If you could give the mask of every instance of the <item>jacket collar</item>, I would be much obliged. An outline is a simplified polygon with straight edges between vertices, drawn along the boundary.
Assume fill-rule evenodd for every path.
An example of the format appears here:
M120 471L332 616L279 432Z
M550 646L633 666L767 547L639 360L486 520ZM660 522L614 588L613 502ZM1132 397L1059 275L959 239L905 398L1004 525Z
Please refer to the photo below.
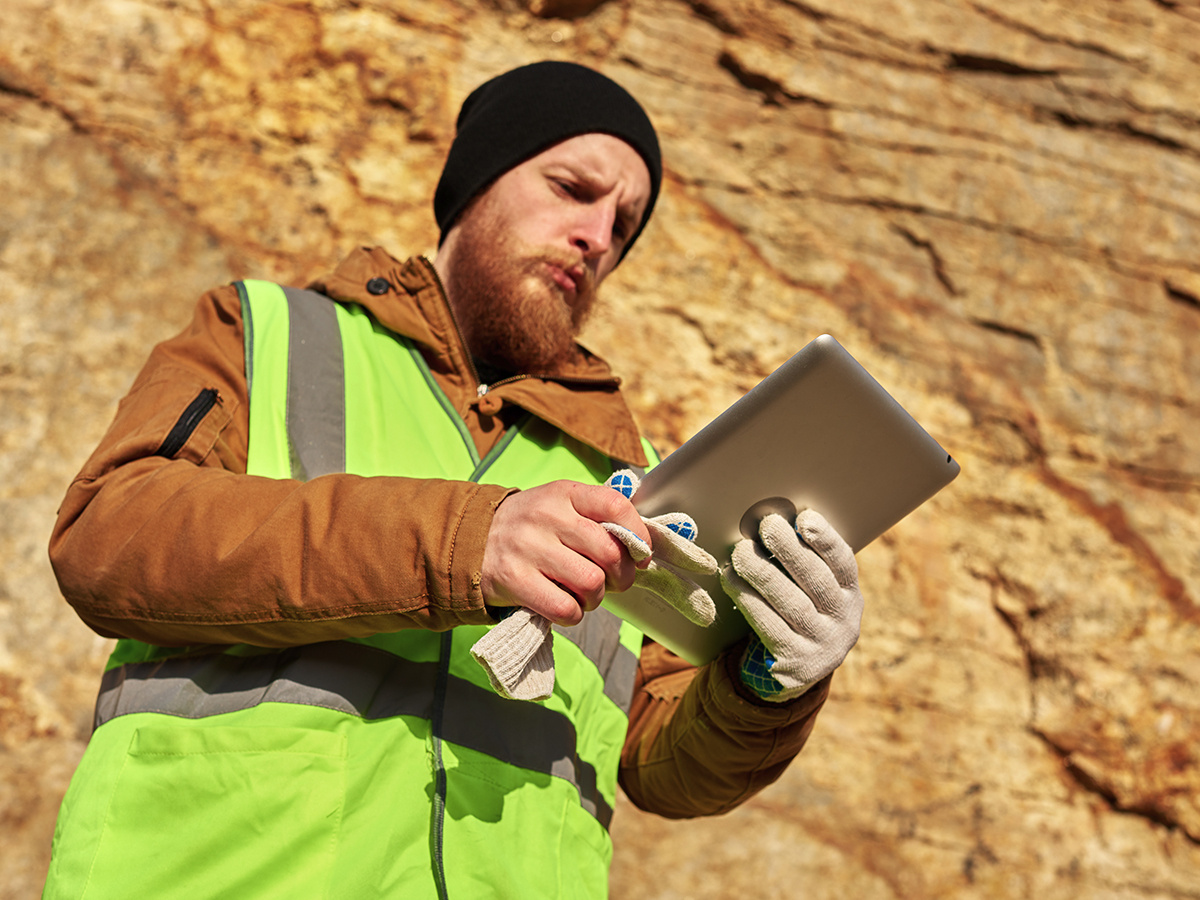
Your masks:
M331 273L308 286L341 302L361 304L382 326L419 344L431 369L455 391L478 400L483 396L515 404L613 459L639 466L648 466L636 424L619 389L620 381L603 360L579 344L577 359L557 373L520 375L486 386L477 385L477 377L436 270L425 257L412 257L401 263L380 247L357 249Z

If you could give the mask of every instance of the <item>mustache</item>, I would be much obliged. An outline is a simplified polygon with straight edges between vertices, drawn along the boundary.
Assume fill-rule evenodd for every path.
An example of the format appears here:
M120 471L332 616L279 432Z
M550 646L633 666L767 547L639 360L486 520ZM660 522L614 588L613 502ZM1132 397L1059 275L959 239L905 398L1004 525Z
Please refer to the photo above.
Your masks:
M569 274L575 280L577 292L581 294L592 293L595 288L595 276L593 270L585 262L582 255L568 251L551 248L546 248L534 253L531 258L531 265L542 263L554 266Z

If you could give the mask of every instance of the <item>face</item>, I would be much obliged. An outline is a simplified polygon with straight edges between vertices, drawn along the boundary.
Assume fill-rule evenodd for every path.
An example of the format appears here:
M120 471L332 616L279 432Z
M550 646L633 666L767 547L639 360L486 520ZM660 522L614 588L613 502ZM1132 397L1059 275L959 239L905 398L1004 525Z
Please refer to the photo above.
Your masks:
M651 187L648 169L638 153L617 137L593 132L567 139L504 173L466 209L448 233L435 262L472 355L504 372L551 372L574 353L574 339L595 302L596 287L618 263L628 241L635 232L649 200Z

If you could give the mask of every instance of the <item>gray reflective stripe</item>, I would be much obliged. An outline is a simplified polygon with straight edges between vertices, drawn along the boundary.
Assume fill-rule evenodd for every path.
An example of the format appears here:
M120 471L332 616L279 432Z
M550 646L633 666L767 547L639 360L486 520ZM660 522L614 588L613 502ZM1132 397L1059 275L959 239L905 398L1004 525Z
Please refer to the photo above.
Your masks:
M638 657L620 642L621 619L602 607L585 615L581 624L571 627L553 626L554 631L573 642L598 669L604 682L604 694L627 715L631 705L638 661Z
M250 656L222 654L200 657L176 657L154 662L127 664L105 673L96 707L96 728L117 717L134 713L157 713L195 719L252 708L268 701L321 707L371 720L407 715L432 718L438 664L413 662L373 647L347 642L328 642ZM576 786L582 807L607 829L613 810L598 790L595 768L577 756L575 727L564 715L538 704L507 700L467 680L448 677L441 719L441 737L448 742L488 755L518 767L558 777Z
M293 477L307 481L320 475L345 472L345 392L343 351L335 304L328 298L316 292L284 287L289 313L288 385L287 392L287 427L292 453Z

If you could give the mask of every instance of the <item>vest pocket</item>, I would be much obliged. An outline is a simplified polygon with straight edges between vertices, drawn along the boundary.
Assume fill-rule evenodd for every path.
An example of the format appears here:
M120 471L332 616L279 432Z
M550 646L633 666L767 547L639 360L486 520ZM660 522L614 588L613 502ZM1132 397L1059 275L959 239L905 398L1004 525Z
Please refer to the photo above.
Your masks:
M83 897L326 897L342 818L345 789L346 748L343 736L300 728L181 725L177 727L142 727L135 730L115 785Z

